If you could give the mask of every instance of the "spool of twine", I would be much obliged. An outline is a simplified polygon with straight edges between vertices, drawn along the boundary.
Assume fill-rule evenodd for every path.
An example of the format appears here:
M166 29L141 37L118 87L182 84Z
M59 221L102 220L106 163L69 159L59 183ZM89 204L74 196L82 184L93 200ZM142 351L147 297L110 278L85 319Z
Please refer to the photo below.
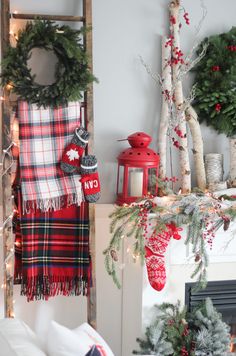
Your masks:
M218 183L223 181L223 154L214 153L210 153L205 155L205 164L206 174L207 184L210 185L214 183Z

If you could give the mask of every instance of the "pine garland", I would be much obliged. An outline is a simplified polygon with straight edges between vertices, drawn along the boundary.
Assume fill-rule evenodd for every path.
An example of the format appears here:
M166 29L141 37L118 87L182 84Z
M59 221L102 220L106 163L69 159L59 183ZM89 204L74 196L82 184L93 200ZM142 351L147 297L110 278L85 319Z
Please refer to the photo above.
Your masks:
M87 90L89 83L97 80L89 70L88 59L82 40L82 35L87 29L74 30L67 26L58 26L55 22L37 20L35 23L28 22L24 30L19 32L16 47L9 47L5 57L2 63L2 69L1 80L3 86L7 85L22 99L31 103L35 103L39 106L51 106L66 105L68 101L74 101L82 98L82 92ZM35 76L32 75L27 63L30 57L30 51L35 47L43 48L47 50L53 50L58 58L58 61L55 72L55 83L48 85L41 85L35 82Z
M229 349L230 340L229 329L228 325L222 321L222 316L214 308L211 300L208 297L205 302L197 307L193 312L188 313L185 307L181 309L179 301L176 305L168 303L164 303L160 306L156 305L154 308L154 313L153 320L146 330L145 339L136 339L141 350L133 352L134 354L164 356L196 356L213 355L226 356Z
M207 269L209 262L207 251L207 244L211 244L217 230L223 225L225 231L229 228L230 222L236 218L236 209L232 207L226 208L221 200L208 195L193 193L187 196L181 195L171 196L174 201L169 207L157 206L152 199L133 204L116 207L110 216L111 220L110 227L110 232L112 235L109 245L104 251L106 272L107 271L119 289L121 286L117 274L118 267L121 262L121 250L123 239L129 239L132 243L132 252L135 262L138 257L143 265L145 258L145 239L155 233L156 235L165 230L167 224L174 223L176 226L187 225L187 236L185 242L186 245L190 245L194 259L195 265L191 278L196 278L198 282L196 289L203 289L207 284Z
M200 46L199 53L200 53L204 45L208 43L206 54L197 65L195 69L196 99L194 105L195 108L198 113L200 121L204 121L215 129L220 133L224 133L228 136L231 137L236 134L236 93L235 89L236 85L236 27L233 27L228 33L224 33L219 35L215 35L205 39Z

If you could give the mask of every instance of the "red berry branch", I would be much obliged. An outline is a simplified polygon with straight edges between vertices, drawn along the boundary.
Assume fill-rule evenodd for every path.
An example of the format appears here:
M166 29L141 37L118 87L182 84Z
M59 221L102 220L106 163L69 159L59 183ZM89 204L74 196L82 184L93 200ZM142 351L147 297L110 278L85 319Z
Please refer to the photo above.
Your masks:
M190 21L188 12L185 12L183 16L187 25L190 25Z

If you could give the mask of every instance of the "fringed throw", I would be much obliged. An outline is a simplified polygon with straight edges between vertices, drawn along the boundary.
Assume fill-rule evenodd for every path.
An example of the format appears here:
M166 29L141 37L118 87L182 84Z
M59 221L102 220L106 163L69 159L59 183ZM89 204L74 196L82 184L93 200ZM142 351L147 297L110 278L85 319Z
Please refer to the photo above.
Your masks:
M16 252L16 261L18 261L15 267L15 282L21 282L21 294L27 297L28 301L44 299L58 295L70 296L71 295L87 295L90 282L89 232L88 209L88 204L84 201L80 207L74 205L57 211L42 212L38 211L26 214L20 216L20 222L21 236L18 232L16 236L17 247Z
M82 197L80 178L79 173L68 174L61 170L60 165L60 161L64 150L73 137L75 130L80 124L79 120L80 116L80 106L78 102L69 103L67 107L50 108L38 107L22 101L18 103L18 109L17 113L19 121L20 141L20 155L19 159L20 165L20 180L22 192L23 204L23 210L25 213L40 209L41 211L58 210L64 207L74 204L81 205Z

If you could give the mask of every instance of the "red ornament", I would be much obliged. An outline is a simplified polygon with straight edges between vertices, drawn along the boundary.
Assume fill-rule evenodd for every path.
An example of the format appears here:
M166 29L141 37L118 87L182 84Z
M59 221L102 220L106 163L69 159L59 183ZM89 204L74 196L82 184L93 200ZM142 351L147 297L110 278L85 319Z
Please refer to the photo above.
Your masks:
M212 66L212 71L215 72L220 71L220 66Z
M157 181L158 176L159 156L157 153L148 147L152 139L150 136L143 132L137 132L127 137L127 139L131 147L126 149L119 154L118 159L117 191L117 198L116 203L119 205L134 203L137 199L146 197L150 193L155 196L158 188Z
M218 102L215 106L215 111L220 112L222 107L223 106L219 103Z

